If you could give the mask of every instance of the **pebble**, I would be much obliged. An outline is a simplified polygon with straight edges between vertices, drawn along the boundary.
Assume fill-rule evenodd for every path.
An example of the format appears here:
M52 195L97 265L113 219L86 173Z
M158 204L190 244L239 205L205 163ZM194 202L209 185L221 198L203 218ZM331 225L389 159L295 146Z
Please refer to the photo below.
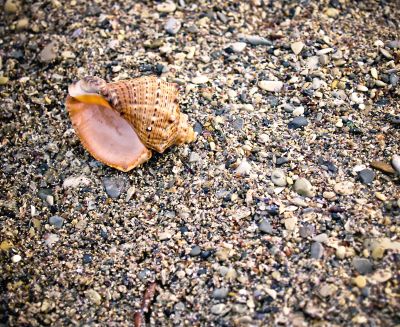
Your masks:
M392 165L397 172L398 173L400 174L400 155L395 155L397 154L393 155L391 163L392 163Z
M317 259L321 259L323 256L324 252L324 248L322 244L318 242L314 242L311 246L311 258Z
M52 215L49 219L49 224L55 227L56 228L61 228L63 224L64 220L63 218L57 215L53 216Z
M233 52L238 53L239 53L243 52L246 47L247 44L244 42L235 42L230 45L230 49L231 48Z
M255 46L260 45L272 45L272 42L269 40L263 37L252 35L246 35L248 36L244 36L240 37L241 40L245 42Z
M92 289L90 289L85 292L86 299L87 298L93 303L97 305L100 305L102 299L100 294L96 291Z
M236 169L235 172L236 175L245 176L243 175L248 175L251 171L252 168L250 164L246 159L243 159L242 161Z
M105 177L103 180L103 184L106 192L109 197L114 198L118 198L123 190L125 186L125 182L124 179L117 177Z
M319 294L323 297L328 297L334 294L337 290L338 289L336 285L332 284L326 284L328 283L324 284L323 284L319 290Z
M50 43L45 46L42 50L39 55L39 60L44 63L48 63L51 62L56 59L57 55L57 53L55 49L56 43L57 42L51 41Z
M212 294L212 297L216 299L224 299L228 296L229 290L226 288L217 288L216 290L215 288Z
M0 76L0 85L6 85L8 83L9 79L8 77L4 76Z
M165 13L171 13L175 11L176 9L176 4L172 2L163 2L165 3L158 4L156 8L158 12Z
M160 242L161 241L168 240L172 237L172 233L168 231L163 231L165 232L161 232L158 234Z
M29 25L29 19L25 17L26 18L22 18L17 21L16 28L17 31L21 31L27 29Z
M385 173L390 174L395 174L396 171L394 170L392 166L385 162L381 161L373 161L370 163L371 167L372 167Z
M135 186L131 186L127 191L126 197L125 200L127 202L129 202L133 195L135 194L136 190Z
M14 254L11 258L11 260L13 263L17 263L22 260L22 257L20 255L16 254L15 256Z
M291 44L291 48L295 55L296 55L300 54L303 49L305 44L303 42L299 41L297 42L295 42Z
M302 238L307 238L313 236L315 232L315 226L310 224L305 224L299 228L299 233Z
M336 257L338 257L340 259L344 259L346 255L346 248L343 246L338 246L336 250Z
M189 159L189 162L192 163L200 161L200 159L201 159L199 154L195 152L191 152Z
M82 260L84 264L88 264L92 262L93 260L93 258L91 254L84 254Z
M323 243L327 243L328 241L328 235L326 233L322 233L318 235L313 238L314 241L316 242Z
M292 231L296 228L298 220L297 217L291 217L293 218L288 218L284 220L284 224L286 229L290 231Z
M276 169L272 172L271 177L271 179L273 183L277 186L278 186L282 187L287 185L286 175L284 171L281 169Z
M196 256L200 255L201 251L201 248L200 247L196 245L197 246L193 246L190 252L190 256Z
M366 278L365 277L360 275L360 276L355 277L353 281L355 285L359 288L364 288L366 286L367 282Z
M393 59L393 57L391 53L387 50L383 48L380 48L379 50L382 55L386 58L389 59Z
M368 185L372 183L375 177L375 173L373 170L369 169L364 169L358 172L358 176L361 182L364 184Z
M298 116L300 117L296 117L289 122L288 127L290 129L296 129L307 126L308 124L308 120L303 116Z
M332 7L328 7L330 8L327 8L324 12L325 15L331 18L335 18L339 15L340 11L337 9Z
M55 243L59 241L59 236L56 234L52 233L48 233L44 235L44 242L47 246L52 247Z
M14 14L18 12L18 5L15 1L11 0L7 0L4 5L4 9L7 14Z
M353 267L361 274L363 275L371 273L373 270L373 266L369 259L357 257L355 257L352 262Z
M323 192L323 197L329 200L330 200L334 198L335 198L336 194L335 192L328 191L324 191L326 192Z
M172 17L170 18L169 18L164 27L167 33L171 35L176 35L180 29L181 27L181 22L178 20Z
M208 77L204 75L199 75L201 76L197 76L193 78L192 79L192 83L197 84L204 84L208 82L209 81Z
M313 192L313 188L310 182L305 178L299 178L295 181L294 186L294 191L298 193L300 195L308 197L312 197L314 195Z
M305 110L304 111L304 107L300 106L301 107L297 107L293 110L292 114L294 114L292 115L296 117L301 116L303 115Z
M229 307L222 303L218 304L216 304L211 307L211 313L215 315L223 315L230 311Z
M82 175L80 176L72 176L65 179L63 183L63 187L64 189L69 188L76 188L79 186L89 186L90 184L90 180L86 177Z
M350 195L354 193L354 183L353 183L349 181L345 181L335 184L334 189L335 193L341 195Z
M370 72L372 77L375 79L378 79L378 73L376 68L374 67L372 68L371 68Z
M271 234L273 233L273 229L270 223L267 219L262 219L258 226L258 229L262 232L267 234Z
M258 85L261 89L271 92L280 92L283 86L283 82L279 81L263 80L259 82Z

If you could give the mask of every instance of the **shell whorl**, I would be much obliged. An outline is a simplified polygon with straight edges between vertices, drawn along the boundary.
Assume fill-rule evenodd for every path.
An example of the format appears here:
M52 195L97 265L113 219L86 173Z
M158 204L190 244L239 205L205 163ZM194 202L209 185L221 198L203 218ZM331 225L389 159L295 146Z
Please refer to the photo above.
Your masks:
M166 82L161 80L154 76L149 76L119 82L109 83L100 88L102 94L110 103L113 108L121 113L126 120L132 125L142 142L147 147L161 153L167 148L175 144L180 144L194 141L194 133L192 127L188 125L187 116L180 112L178 100L178 90L176 84Z

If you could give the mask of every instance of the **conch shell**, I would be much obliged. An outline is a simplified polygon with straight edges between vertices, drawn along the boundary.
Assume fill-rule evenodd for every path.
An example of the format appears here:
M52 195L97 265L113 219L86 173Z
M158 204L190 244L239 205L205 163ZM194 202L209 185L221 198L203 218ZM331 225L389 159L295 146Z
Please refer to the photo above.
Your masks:
M102 78L88 76L69 87L69 94L66 100L66 106L74 128L83 145L93 157L107 165L123 171L128 171L152 158L152 150L162 153L170 146L193 142L196 138L193 129L188 123L187 115L180 112L178 101L178 90L175 84L166 82L154 76L141 77L129 80L107 83Z

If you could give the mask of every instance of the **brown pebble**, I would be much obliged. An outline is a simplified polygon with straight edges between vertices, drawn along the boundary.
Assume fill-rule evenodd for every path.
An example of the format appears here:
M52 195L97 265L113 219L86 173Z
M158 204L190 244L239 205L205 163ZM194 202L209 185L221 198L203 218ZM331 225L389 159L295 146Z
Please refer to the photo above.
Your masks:
M391 165L385 162L381 161L373 161L370 163L371 167L372 167L385 173L390 174L395 174L395 171Z

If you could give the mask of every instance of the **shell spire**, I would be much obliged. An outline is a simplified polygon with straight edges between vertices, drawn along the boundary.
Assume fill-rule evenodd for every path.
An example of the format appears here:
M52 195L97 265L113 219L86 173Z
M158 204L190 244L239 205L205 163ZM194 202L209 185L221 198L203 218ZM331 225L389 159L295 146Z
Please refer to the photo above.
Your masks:
M152 149L162 154L169 146L193 142L196 137L192 127L188 123L188 116L180 112L178 100L178 89L176 84L166 82L154 76L142 77L129 80L107 83L102 78L88 76L69 87L69 94L66 104L74 127L84 147L97 159L111 166L124 171L129 170L150 159ZM111 160L107 152L112 152ZM119 154L122 159L118 159Z

